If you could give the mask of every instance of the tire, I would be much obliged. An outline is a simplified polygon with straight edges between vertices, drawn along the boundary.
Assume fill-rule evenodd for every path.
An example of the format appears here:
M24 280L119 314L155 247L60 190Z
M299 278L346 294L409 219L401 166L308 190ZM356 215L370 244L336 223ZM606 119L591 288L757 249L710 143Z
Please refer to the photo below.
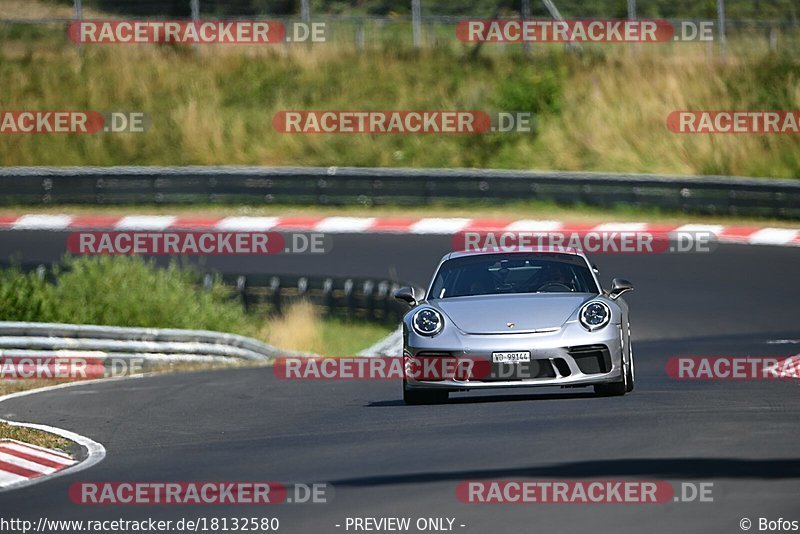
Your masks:
M403 399L406 405L415 405L438 404L447 402L449 395L448 391L444 390L423 390L407 389L405 379L403 382Z

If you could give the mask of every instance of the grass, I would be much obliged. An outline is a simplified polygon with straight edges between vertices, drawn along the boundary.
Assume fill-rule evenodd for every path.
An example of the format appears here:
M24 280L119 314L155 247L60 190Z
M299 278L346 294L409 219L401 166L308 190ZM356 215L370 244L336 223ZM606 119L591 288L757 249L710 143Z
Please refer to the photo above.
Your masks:
M0 41L0 75L5 83L0 99L1 109L74 109L143 111L149 114L153 126L144 134L50 135L0 135L0 165L234 164L516 168L787 177L800 177L800 135L678 135L667 130L665 120L670 111L686 109L800 109L800 68L794 55L754 52L736 56L736 42L726 63L707 55L705 45L689 44L642 47L638 56L621 47L587 47L583 54L564 54L561 47L536 47L530 59L514 52L469 57L465 47L445 46L418 51L401 46L368 48L362 52L335 42L313 47L204 47L199 50L177 47L85 46L80 52L56 35L35 35L18 32ZM474 109L490 111L529 111L538 115L536 132L528 134L442 135L290 135L274 132L270 121L277 111L290 109Z
M0 396L18 392L21 391L46 387L65 382L65 380L61 380L57 381L53 380L33 379L27 380L0 380Z
M57 3L29 0L1 0L0 5L0 20L26 20L49 19L71 19L74 14L74 6L66 3ZM84 7L83 11L85 18L92 18L96 17L105 18L109 18L107 15L91 7Z
M13 426L0 421L0 439L12 439L33 445L52 449L56 449L66 451L73 442L59 436L38 430L23 427Z

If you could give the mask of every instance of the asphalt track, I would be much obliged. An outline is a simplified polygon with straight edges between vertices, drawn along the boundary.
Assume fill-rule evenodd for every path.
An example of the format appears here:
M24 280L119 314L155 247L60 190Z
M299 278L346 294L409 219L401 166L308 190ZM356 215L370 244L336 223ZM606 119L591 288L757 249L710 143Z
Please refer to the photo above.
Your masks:
M108 455L102 463L81 473L0 495L0 516L34 519L116 519L274 516L281 519L281 532L343 532L346 517L454 517L456 533L519 532L740 532L739 519L750 517L757 533L759 518L800 520L799 387L798 381L692 382L669 379L663 370L669 357L684 355L792 355L800 352L798 313L800 248L724 245L712 253L675 255L601 255L594 258L605 284L615 275L632 280L637 290L626 297L632 311L637 372L637 391L623 398L595 398L585 389L460 394L448 405L405 407L400 400L399 384L376 381L279 381L266 369L194 373L79 386L0 403L0 417L48 424L78 432L104 444ZM330 504L286 504L273 507L79 506L68 501L67 488L74 481L200 481L265 480L289 482L328 482L336 488ZM338 235L327 256L213 257L205 260L209 267L228 271L398 277L425 285L439 257L449 249L449 236ZM463 479L634 479L713 483L714 503L674 503L651 505L467 505L457 501L455 487ZM15 251L26 261L50 261L63 252L66 234L50 232L11 232L0 235L0 259Z

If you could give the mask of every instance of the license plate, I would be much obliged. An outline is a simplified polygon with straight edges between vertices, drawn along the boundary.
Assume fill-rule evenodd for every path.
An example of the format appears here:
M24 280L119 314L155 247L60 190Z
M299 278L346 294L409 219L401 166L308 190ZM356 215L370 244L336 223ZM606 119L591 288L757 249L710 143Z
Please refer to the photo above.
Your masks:
M518 351L516 352L496 352L492 353L492 359L493 363L512 363L531 362L530 351Z

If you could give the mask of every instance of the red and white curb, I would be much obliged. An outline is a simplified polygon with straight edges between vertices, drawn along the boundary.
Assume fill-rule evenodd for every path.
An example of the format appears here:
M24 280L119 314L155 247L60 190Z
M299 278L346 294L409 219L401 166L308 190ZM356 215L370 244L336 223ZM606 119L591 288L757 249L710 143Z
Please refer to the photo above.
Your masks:
M11 426L28 428L57 435L80 445L86 453L85 458L79 461L62 452L26 444L13 440L0 440L0 492L21 488L87 469L105 459L106 451L103 445L77 433L48 425L16 422L0 419L0 421ZM114 379L95 380L71 382L31 390L27 390L0 396L0 403L12 399L48 391Z
M2 439L0 443L0 486L13 485L54 473L77 463L71 456L56 450L40 447L9 439Z
M24 215L0 216L0 230L90 231L95 230L124 231L186 231L191 230L231 232L308 231L328 233L452 235L462 232L566 232L584 234L589 232L634 231L659 233L678 232L712 232L722 242L765 245L800 246L800 229L751 226L732 226L708 224L656 224L640 222L574 223L551 220L520 219L422 218L322 217L236 216L218 218L195 216L143 215L111 216L85 215L28 214Z

